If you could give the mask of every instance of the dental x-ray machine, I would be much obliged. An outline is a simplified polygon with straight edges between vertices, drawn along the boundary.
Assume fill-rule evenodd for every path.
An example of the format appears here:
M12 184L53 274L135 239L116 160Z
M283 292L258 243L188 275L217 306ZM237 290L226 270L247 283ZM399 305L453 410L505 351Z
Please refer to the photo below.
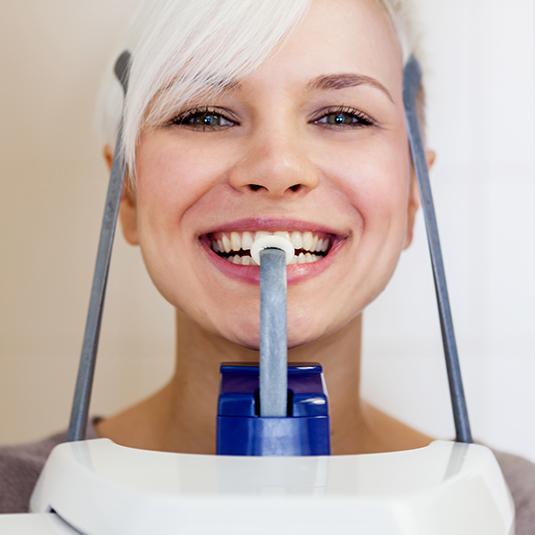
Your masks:
M107 278L125 170L121 153L122 127L119 132L107 196L67 442L54 447L32 495L29 514L0 516L0 532L14 534L137 534L240 535L286 533L313 535L337 534L394 535L514 535L514 511L512 501L496 459L488 448L473 444L460 371L437 225L416 109L416 98L421 78L420 66L412 56L404 69L404 102L412 156L418 179L433 271L456 434L456 442L436 441L421 449L379 454L330 456L328 400L320 364L287 365L286 265L295 253L292 244L278 235L261 238L254 243L250 254L260 266L260 364L222 364L217 423L217 455L201 455L147 451L119 446L108 439L85 440L89 406ZM131 55L125 51L116 62L115 71L126 93Z

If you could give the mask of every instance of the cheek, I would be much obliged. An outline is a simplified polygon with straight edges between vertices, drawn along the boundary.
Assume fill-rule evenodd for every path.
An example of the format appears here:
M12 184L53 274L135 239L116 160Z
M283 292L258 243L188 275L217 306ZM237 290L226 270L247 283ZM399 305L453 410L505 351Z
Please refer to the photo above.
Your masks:
M372 140L336 151L336 159L326 157L322 164L324 173L345 204L345 212L355 214L359 223L351 249L351 261L347 266L348 272L344 278L346 294L340 296L337 305L342 317L351 318L376 298L379 293L386 287L395 269L406 240L410 186L410 157L407 145L399 138L403 135L399 131L389 139Z
M153 224L168 219L171 224L179 223L186 211L209 189L213 186L214 177L217 177L224 167L219 156L198 147L185 144L179 144L168 136L151 135L150 141L145 142L142 136L137 155L137 186L138 202L140 206L139 217L148 219L144 223Z
M221 155L206 150L196 144L181 144L168 133L151 132L150 136L142 136L136 155L136 175L137 223L140 246L147 269L155 285L163 296L171 303L177 305L184 285L176 285L177 279L192 279L192 267L188 255L191 250L192 243L196 243L199 220L188 216L205 193L214 187L214 183L221 178L225 163ZM193 224L196 220L197 227Z
M335 188L342 194L353 209L357 211L362 222L364 232L396 225L403 225L406 219L410 188L410 155L403 131L396 131L379 139L370 139L360 144L356 143L336 150L336 159L327 157L319 163Z

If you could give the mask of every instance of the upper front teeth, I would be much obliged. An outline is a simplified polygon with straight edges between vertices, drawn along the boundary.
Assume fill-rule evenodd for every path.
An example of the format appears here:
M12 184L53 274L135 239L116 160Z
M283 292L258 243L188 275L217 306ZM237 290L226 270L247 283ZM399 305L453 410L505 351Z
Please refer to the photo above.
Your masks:
M229 253L233 251L237 252L241 250L246 251L250 250L255 239L272 234L282 236L290 240L296 250L304 250L312 252L325 252L329 249L330 242L329 238L325 235L308 231L303 232L297 231L281 231L271 232L263 231L253 232L246 231L242 232L217 233L212 236L212 248L217 252Z

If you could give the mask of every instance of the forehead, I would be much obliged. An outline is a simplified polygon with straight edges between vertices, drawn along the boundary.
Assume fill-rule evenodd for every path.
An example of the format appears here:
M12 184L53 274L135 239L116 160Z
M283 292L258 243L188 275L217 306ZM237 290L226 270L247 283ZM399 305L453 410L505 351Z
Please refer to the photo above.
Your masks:
M281 80L291 83L301 84L310 90L309 81L325 73L355 73L377 79L398 101L402 88L402 54L400 44L389 16L378 0L312 0L308 11L303 19L276 50L257 70L242 81L243 85L253 85L257 83L280 85Z

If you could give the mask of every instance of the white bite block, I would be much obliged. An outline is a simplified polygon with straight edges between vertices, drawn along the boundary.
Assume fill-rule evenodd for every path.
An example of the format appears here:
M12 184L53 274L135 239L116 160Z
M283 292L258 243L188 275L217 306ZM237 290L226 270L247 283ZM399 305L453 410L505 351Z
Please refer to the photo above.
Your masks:
M290 264L294 256L295 251L292 242L283 237L275 235L270 235L266 236L263 236L256 239L251 247L251 255L256 264L260 266L260 252L265 249L270 248L276 248L284 251L286 255L286 265Z

